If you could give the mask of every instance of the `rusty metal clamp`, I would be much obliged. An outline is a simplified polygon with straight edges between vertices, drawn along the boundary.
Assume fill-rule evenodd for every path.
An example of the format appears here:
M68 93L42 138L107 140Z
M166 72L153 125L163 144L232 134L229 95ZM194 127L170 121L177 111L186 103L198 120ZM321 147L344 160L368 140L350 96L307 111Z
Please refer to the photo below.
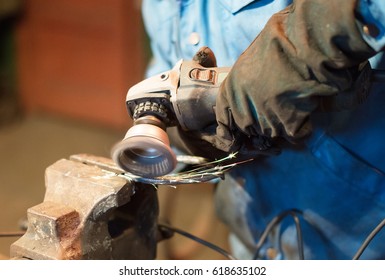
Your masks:
M158 230L157 220L159 212L157 192L153 186L128 180L115 175L122 172L110 159L83 154L72 156L68 159L62 159L47 168L45 174L46 193L42 203L27 210L28 228L25 234L11 245L11 258L17 259L155 259L157 242L165 237Z

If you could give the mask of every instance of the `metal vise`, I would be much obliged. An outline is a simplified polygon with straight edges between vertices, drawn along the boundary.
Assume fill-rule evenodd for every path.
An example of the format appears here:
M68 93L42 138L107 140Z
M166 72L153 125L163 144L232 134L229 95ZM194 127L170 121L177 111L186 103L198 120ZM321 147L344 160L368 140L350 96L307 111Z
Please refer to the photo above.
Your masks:
M81 154L71 156L70 159L61 159L46 169L45 178L46 191L43 202L27 210L28 226L26 233L11 246L10 256L14 259L135 259L155 259L157 242L163 238L158 230L157 221L159 212L157 194L156 189L152 186L128 180L116 175L123 172L110 159Z

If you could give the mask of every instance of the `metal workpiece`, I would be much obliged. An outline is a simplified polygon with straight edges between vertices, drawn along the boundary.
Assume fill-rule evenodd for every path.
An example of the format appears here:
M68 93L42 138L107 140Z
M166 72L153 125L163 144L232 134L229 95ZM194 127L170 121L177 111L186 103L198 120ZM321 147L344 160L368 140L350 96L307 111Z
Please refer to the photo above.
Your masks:
M72 156L68 159L60 159L46 169L45 176L46 190L44 200L41 204L34 206L27 210L28 228L25 234L21 238L11 245L11 259L52 259L57 260L80 259L154 259L156 255L156 244L160 239L157 222L159 211L156 189L150 185L136 182L116 175L122 172L110 159L82 154Z

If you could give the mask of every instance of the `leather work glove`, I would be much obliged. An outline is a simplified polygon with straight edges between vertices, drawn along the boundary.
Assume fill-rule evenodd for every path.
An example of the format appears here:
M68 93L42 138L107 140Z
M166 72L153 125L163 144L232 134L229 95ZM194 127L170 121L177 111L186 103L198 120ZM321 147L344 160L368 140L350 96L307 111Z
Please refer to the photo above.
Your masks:
M277 139L284 139L290 142L297 142L310 134L313 128L309 120L311 113L327 104L338 103L338 98L345 95L361 97L367 89L368 66L362 75L361 64L376 53L363 39L358 27L355 10L356 1L348 0L297 0L286 9L274 15L268 22L264 29L239 58L222 85L216 101L216 117L215 132L212 127L200 133L199 137L225 153L239 151L246 154L275 152L272 143ZM194 144L190 134L185 134L184 141ZM194 153L203 148L196 145ZM354 83L359 78L360 83Z

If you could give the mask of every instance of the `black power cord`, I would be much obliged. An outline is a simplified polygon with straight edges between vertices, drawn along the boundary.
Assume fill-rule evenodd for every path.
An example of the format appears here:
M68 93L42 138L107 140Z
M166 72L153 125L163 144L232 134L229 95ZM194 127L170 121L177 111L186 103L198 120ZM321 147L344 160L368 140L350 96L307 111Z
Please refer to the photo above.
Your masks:
M302 232L300 222L298 215L303 215L303 212L299 210L295 209L292 209L284 211L273 218L268 224L262 234L256 246L256 248L254 254L254 259L258 259L260 251L263 245L266 241L268 237L268 236L271 232L282 220L288 216L291 216L295 222L297 235L297 241L298 247L299 259L304 260L304 256L303 241Z
M353 258L353 260L358 260L361 256L370 243L373 239L382 229L385 225L385 219L383 219L375 228L367 237L360 247L356 253Z
M19 237L25 234L25 232L23 231L19 231L21 232L0 232L0 237Z
M179 234L197 242L217 252L222 255L231 260L235 260L236 258L234 257L229 253L223 249L213 244L198 237L180 229L164 224L159 224L160 229L165 229Z
M292 217L294 221L296 226L299 257L302 261L304 258L303 241L302 232L298 215L303 215L302 211L295 209L291 209L281 213L273 218L269 223L262 234L256 246L256 249L254 255L254 259L257 259L261 248L266 241L269 234L282 220L288 216ZM159 224L160 229L165 229L177 233L193 240L217 252L222 255L231 260L237 259L229 253L223 249L209 242L195 236L187 232L177 228L164 224Z

